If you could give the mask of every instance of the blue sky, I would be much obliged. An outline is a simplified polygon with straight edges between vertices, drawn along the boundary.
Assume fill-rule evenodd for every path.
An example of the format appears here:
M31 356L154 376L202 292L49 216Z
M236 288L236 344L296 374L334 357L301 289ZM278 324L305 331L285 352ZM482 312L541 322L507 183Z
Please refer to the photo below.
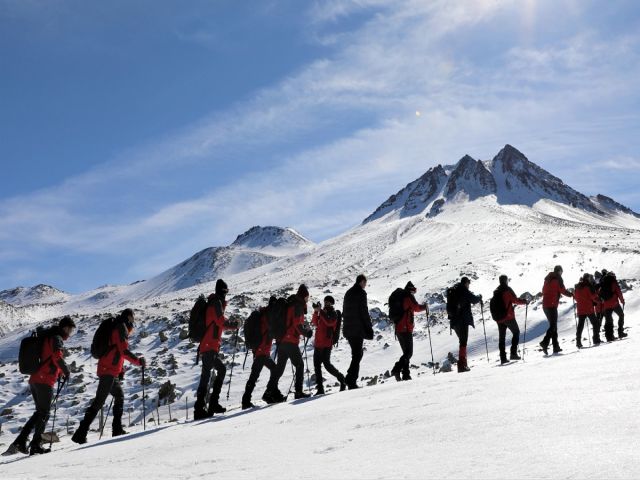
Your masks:
M489 160L506 142L514 145L534 161L585 194L604 193L640 212L640 148L640 6L634 1L542 0L462 0L224 1L138 1L0 0L0 159L3 173L0 194L0 289L44 282L75 293L107 283L127 283L152 276L206 247L227 244L253 224L291 226L318 242L356 225L392 193L437 163L452 163L466 154Z

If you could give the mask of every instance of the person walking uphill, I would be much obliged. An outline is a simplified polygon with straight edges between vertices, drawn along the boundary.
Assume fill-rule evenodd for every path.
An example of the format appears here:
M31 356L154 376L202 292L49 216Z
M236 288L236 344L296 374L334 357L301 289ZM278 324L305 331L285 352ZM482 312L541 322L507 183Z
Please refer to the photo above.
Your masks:
M410 369L410 360L413 354L413 344L414 314L427 310L427 305L418 303L415 298L415 294L417 290L410 280L402 291L403 295L400 299L400 289L391 296L398 295L398 301L390 297L390 309L392 308L391 304L401 300L402 313L399 319L393 319L395 324L395 334L400 344L402 351L402 355L396 363L391 371L397 381L406 380L411 380Z
M228 291L228 286L222 279L218 279L215 286L215 292L208 297L205 318L205 332L200 342L199 349L202 361L202 369L194 407L194 420L212 417L216 413L223 413L227 410L219 404L219 398L226 372L226 368L219 355L223 330L237 330L238 326L236 322L227 321L224 316L227 303L226 298ZM215 367L216 373L208 405L206 405L206 398L208 391L211 372Z
M47 453L51 451L41 445L41 437L49 417L52 401L54 397L53 386L62 374L66 381L71 373L63 358L63 342L73 335L76 325L70 317L63 317L58 325L42 332L43 339L39 357L44 360L36 371L29 377L29 387L35 404L36 410L23 427L18 436L7 450L6 454L22 453L31 455ZM28 450L27 448L27 440L32 430L34 434Z
M603 270L603 275L601 281L599 294L603 302L603 308L605 320L605 338L609 341L615 340L613 315L614 311L618 317L618 335L620 339L628 336L624 329L624 311L620 304L625 305L625 300L623 296L618 282L614 273Z
M130 309L125 309L113 322L108 337L108 347L105 354L100 357L97 368L97 373L99 380L95 398L87 409L83 419L72 437L72 441L79 444L87 443L87 434L91 424L104 404L109 394L113 396L113 407L112 436L114 437L125 434L121 421L124 408L124 394L121 383L123 372L124 360L144 368L146 363L144 358L136 355L129 351L128 340L134 329L135 323L134 312Z
M363 344L365 339L369 340L373 340L373 329L367 302L367 295L365 290L367 283L367 278L362 274L357 277L354 285L346 292L343 303L343 335L349 343L351 350L352 359L346 375L347 388L352 389L359 388L357 382L359 375L360 363L363 356Z
M467 277L462 277L460 283L451 288L447 295L447 312L449 316L451 328L453 328L459 340L459 357L457 367L459 373L466 372L470 370L467 363L467 346L469 326L475 328L471 307L473 305L482 302L482 295L475 295L469 289L471 280Z
M494 293L494 297L501 302L504 310L504 316L496 321L498 325L499 335L499 347L501 364L507 363L510 360L520 360L521 358L518 354L519 335L520 333L518 324L515 315L514 305L525 305L529 303L525 300L519 299L513 290L508 286L508 277L502 274L499 278L499 286ZM508 328L512 332L512 338L509 360L507 360L506 351L506 332Z
M251 403L251 396L263 367L266 367L270 372L270 382L274 379L276 371L276 364L271 358L271 351L273 340L269 333L268 316L269 318L269 310L276 302L276 297L271 297L269 301L269 305L260 309L260 342L256 349L252 349L254 358L250 375L245 387L245 391L242 398L242 410L256 407Z
M582 334L586 318L592 323L593 337L593 341L594 345L599 345L601 341L599 333L600 331L600 322L596 314L596 309L600 310L601 301L597 294L595 286L595 281L590 274L585 273L576 286L575 284L574 295L578 319L576 335L576 344L577 348L582 348Z
M314 312L312 318L312 324L316 327L316 331L314 347L314 357L313 357L317 389L317 395L321 395L325 393L323 384L322 369L322 364L329 373L338 379L341 391L345 390L346 386L346 381L344 375L337 370L331 363L330 358L333 346L337 341L339 337L340 321L340 313L334 309L335 301L331 295L324 298L324 308L321 308L320 303L314 305Z
M299 340L301 335L310 338L313 333L310 329L305 328L304 323L305 314L307 313L307 305L309 298L309 291L305 285L300 285L296 294L290 299L290 303L287 308L286 321L286 329L284 335L280 341L278 347L276 370L274 375L270 379L264 399L269 403L275 403L283 400L278 388L278 383L284 372L288 359L295 368L295 399L306 398L310 396L308 393L303 392L304 370L304 363L299 347Z
M558 265L545 278L543 289L543 311L549 322L549 328L540 344L545 355L548 355L549 342L552 342L553 348L553 353L558 353L562 351L559 345L558 340L557 326L558 318L558 306L561 295L569 297L573 297L572 293L566 290L562 277L563 271L562 267Z

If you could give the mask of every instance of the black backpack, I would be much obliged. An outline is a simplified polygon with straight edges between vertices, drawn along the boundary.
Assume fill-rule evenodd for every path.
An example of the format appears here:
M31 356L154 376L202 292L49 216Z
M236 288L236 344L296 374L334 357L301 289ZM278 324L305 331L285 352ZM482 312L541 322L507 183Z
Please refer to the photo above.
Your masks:
M459 283L451 287L446 290L446 309L449 321L455 321L458 316L460 308L460 289L463 287Z
M284 337L287 327L287 312L288 308L292 303L291 299L286 299L282 297L276 300L276 302L271 305L268 312L268 321L269 335L278 342Z
M404 300L407 296L407 292L403 288L398 288L393 291L388 300L389 312L389 318L394 322L392 323L397 324L401 321L404 314Z
M91 346L91 355L96 359L100 359L108 353L111 347L110 344L111 336L116 323L115 318L109 318L102 321L94 334Z
M190 312L188 331L188 335L191 341L196 342L200 342L204 336L206 328L206 312L209 304L205 296L201 294L196 301Z
M502 320L506 317L507 313L507 308L504 302L503 298L503 294L506 290L502 287L498 287L494 292L489 304L490 313L494 321L498 321Z
M614 277L608 274L603 277L601 281L600 296L601 299L606 301L613 297L613 287Z
M36 373L39 369L48 359L41 359L44 339L51 335L50 330L43 327L39 327L29 335L21 340L19 351L19 369L20 373L30 375Z
M260 311L253 311L244 323L244 334L245 344L248 349L255 349L259 347L263 340L261 328L261 319L262 315Z
M336 326L334 331L333 334L333 345L337 345L339 341L342 321L342 314L340 310L336 310L337 320Z

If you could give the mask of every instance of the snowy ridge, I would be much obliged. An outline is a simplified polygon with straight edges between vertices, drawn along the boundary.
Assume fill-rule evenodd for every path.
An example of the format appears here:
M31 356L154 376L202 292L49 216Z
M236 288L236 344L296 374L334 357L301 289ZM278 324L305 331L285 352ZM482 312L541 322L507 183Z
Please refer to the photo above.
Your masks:
M312 250L316 245L312 242L293 229L270 226L265 227L255 226L246 232L238 236L231 246L232 247L267 253L274 256L283 256L294 255Z
M66 301L71 295L48 285L40 284L30 288L22 287L17 287L13 289L0 291L0 300L16 306L35 304L47 304Z

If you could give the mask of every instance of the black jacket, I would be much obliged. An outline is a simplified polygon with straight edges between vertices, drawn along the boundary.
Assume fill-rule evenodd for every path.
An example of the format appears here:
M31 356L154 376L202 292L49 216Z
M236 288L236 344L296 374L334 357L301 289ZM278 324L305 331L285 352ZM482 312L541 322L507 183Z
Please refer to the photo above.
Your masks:
M343 334L345 338L361 338L370 340L373 339L373 328L368 308L366 291L358 284L354 284L346 293L344 298L342 314L343 322Z
M481 297L475 295L466 288L460 287L461 289L459 295L459 303L460 307L458 320L462 324L466 324L475 328L473 317L471 309L471 305L479 303L481 301Z

